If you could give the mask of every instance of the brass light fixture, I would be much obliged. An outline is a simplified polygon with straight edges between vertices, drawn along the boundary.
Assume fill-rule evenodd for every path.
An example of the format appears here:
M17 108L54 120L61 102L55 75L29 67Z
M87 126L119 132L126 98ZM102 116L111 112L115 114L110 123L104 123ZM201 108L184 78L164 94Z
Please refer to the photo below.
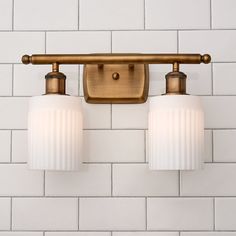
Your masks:
M84 64L83 83L85 100L89 103L99 104L103 103L120 104L134 104L147 102L149 83L148 64L173 64L173 71L166 75L166 92L163 96L151 97L150 102L148 139L149 165L151 169L195 169L200 167L203 148L203 133L204 129L202 108L198 97L186 95L186 75L179 71L179 64L191 64L210 63L211 59L210 55L190 54L58 54L29 55L24 55L21 60L25 64L52 64L52 71L45 76L46 82L46 96L33 97L30 102L29 121L29 164L32 169L77 170L81 162L82 150L82 111L79 98L67 96L65 82L66 76L59 71L59 65L64 64Z

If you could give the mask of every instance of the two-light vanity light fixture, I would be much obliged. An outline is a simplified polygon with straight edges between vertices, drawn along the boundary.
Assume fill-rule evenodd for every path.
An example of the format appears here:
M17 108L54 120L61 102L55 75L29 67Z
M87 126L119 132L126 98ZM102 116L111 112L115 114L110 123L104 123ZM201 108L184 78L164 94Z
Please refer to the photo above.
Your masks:
M148 143L148 156L150 169L157 170L173 170L196 169L201 167L203 154L204 140L204 116L199 97L187 95L186 90L186 75L179 71L179 64L193 64L208 63L212 60L209 55L191 54L81 54L41 55L23 56L21 61L25 64L52 64L52 71L46 75L46 95L33 97L30 100L28 123L29 157L28 163L31 169L62 170L72 171L78 170L82 162L83 124L81 101L79 97L74 97L66 95L65 75L59 71L59 64L84 64L83 83L85 100L89 103L102 104L108 103L115 104L128 104L143 103L147 101L149 84L148 69L148 64L173 64L173 71L166 75L166 93L161 96L157 96L149 98Z

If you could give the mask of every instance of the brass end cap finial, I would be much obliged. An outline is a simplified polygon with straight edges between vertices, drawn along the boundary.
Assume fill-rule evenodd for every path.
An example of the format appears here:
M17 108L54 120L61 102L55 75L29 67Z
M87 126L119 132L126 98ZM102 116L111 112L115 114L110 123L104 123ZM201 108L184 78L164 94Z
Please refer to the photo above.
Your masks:
M31 56L27 55L23 55L25 56L22 56L22 63L25 64L30 64L31 62Z
M207 64L211 62L211 56L209 54L205 54L201 56L201 59L204 64Z

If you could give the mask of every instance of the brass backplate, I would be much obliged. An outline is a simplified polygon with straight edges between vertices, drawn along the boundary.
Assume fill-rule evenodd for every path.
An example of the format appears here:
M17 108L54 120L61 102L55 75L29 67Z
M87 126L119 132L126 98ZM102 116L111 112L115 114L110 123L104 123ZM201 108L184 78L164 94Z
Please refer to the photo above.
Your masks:
M105 104L109 103L116 104L126 104L143 103L147 100L148 94L149 82L148 69L148 65L142 64L136 64L132 65L126 64L110 64L98 65L88 64L84 66L83 80L84 94L85 99L87 103L92 103L96 104L101 103Z

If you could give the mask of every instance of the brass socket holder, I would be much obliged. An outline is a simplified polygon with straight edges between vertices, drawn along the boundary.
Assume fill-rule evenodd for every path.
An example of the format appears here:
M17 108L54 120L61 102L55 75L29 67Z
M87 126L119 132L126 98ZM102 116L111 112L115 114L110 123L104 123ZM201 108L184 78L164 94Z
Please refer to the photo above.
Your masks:
M50 72L45 76L46 82L46 94L56 94L65 95L66 91L66 85L65 83L66 77L63 73L56 71L52 71L54 72Z
M185 95L186 93L186 81L187 75L182 72L176 71L174 71L169 73L165 76L166 80L166 95Z

